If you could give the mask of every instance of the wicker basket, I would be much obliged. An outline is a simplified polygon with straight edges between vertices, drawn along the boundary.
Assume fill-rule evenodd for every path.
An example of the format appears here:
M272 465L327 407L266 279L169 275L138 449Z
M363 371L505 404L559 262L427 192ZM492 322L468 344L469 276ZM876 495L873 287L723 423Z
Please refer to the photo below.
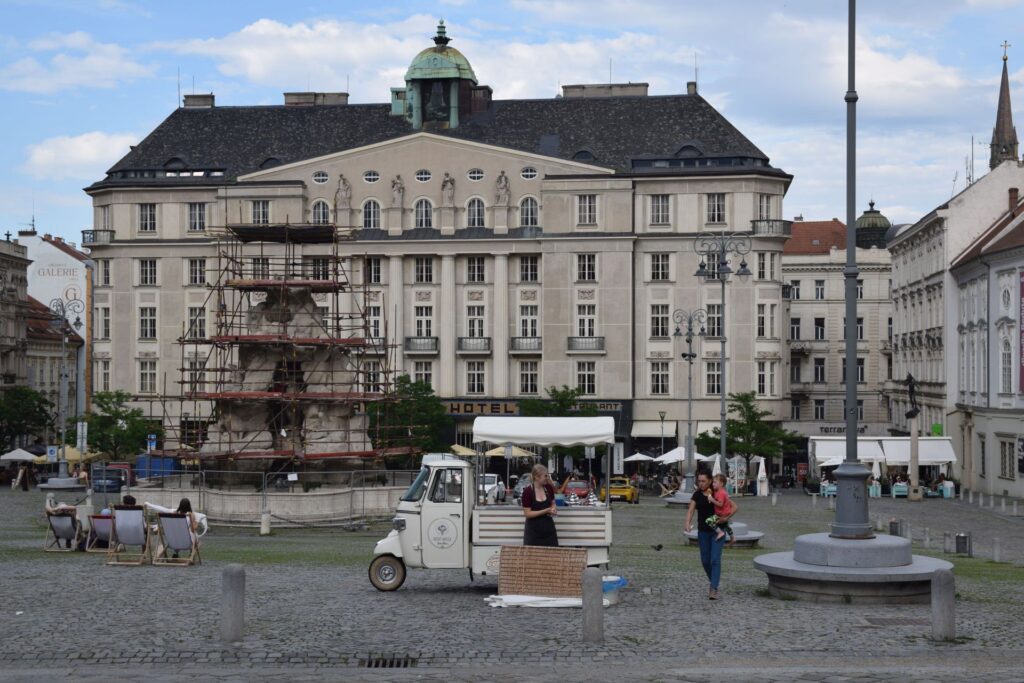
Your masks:
M540 547L535 546L502 546L500 552L499 595L533 595L551 597L582 597L582 573L586 567L587 551L581 548Z

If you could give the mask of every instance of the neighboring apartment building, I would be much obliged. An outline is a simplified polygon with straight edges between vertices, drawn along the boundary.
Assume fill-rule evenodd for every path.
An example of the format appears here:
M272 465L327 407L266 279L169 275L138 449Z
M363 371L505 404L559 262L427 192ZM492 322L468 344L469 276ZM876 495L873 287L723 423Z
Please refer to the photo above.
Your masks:
M216 107L213 95L193 95L87 191L94 201L95 226L83 238L95 259L95 389L127 389L152 414L145 403L176 383L182 361L176 341L191 318L213 327L217 310L206 285L220 276L215 237L225 223L331 223L353 229L351 278L367 288L367 335L387 338L396 349L386 357L365 357L367 368L393 367L431 385L457 419L457 441L467 445L475 415L516 415L520 398L545 397L545 387L570 385L616 420L617 437L628 447L658 448L664 410L666 447L685 431L687 374L671 315L676 308L707 308L709 336L695 342L694 386L697 433L717 425L720 393L759 390L765 406L779 421L789 414L784 381L781 256L790 229L781 205L791 179L689 86L685 95L648 96L646 84L566 86L563 96L546 100L492 100L490 87L478 85L470 64L449 42L441 26L434 45L416 56L389 104L348 105L345 93L286 93L284 106ZM724 321L719 282L698 282L695 236L706 230L748 232L752 250L745 258L755 277L729 283ZM721 387L720 335L729 337L727 386ZM261 246L251 245L244 269L261 270ZM318 247L305 246L302 254L315 262Z
M59 414L61 395L61 370L67 374L68 389L66 410L69 417L80 415L79 390L80 377L75 370L83 353L84 341L71 324L65 321L63 331L60 323L48 306L30 296L26 313L27 337L26 363L27 367L27 385L39 392L53 404L53 413L55 417ZM47 444L60 440L51 433L46 439ZM64 364L62 365L62 351L64 355Z
M27 269L30 263L25 247L7 238L0 241L0 392L14 386L23 386L26 382L26 322L25 318L27 303Z
M891 273L889 252L884 249L884 235L891 224L872 204L857 222L857 318L854 324L857 337L857 356L852 374L845 368L845 299L846 225L834 217L831 221L795 221L782 257L783 293L787 306L788 381L790 400L788 419L784 426L804 436L841 435L847 430L844 416L846 381L852 375L858 386L858 433L865 435L888 434L889 402L883 387L892 374L891 335L893 320L889 293Z
M1004 211L982 235L953 260L950 270L958 288L954 303L956 313L951 322L957 340L952 349L956 361L957 393L951 397L957 405L957 423L951 426L951 433L957 433L962 456L961 478L968 488L990 494L1024 496L1024 365L1021 361L1024 348L1024 207L1019 187L1008 189Z

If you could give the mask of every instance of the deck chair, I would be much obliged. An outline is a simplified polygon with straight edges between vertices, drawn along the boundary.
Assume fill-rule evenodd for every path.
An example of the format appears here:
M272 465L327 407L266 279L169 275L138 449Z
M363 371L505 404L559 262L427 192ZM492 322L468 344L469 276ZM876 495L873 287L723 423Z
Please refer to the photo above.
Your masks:
M81 527L74 512L61 512L55 513L47 512L48 527L44 539L44 550L51 552L71 552L76 550L81 532ZM66 542L67 547L60 546L62 541Z
M149 556L149 532L145 517L145 511L142 506L116 505L114 507L108 551L107 565L130 565L135 566L144 564ZM139 552L128 552L128 547L139 547Z
M107 553L109 550L112 530L113 516L109 514L98 514L89 516L91 529L89 533L86 545L85 552ZM101 548L99 545L101 542L105 544Z
M154 552L152 560L154 565L177 566L187 566L201 563L197 537L191 532L189 515L185 513L166 513L160 512L158 518L159 548Z

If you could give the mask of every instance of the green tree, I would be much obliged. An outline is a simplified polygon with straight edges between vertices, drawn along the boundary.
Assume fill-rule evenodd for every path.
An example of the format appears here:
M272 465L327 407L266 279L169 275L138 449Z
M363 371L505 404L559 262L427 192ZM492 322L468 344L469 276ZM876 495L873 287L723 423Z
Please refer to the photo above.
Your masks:
M22 436L43 437L54 421L54 405L39 392L27 387L20 386L10 388L0 396L0 443L6 450L15 447L17 439Z
M145 448L147 435L156 431L159 437L160 429L153 426L147 419L141 409L128 407L127 404L131 397L129 393L122 391L100 392L93 395L94 412L85 417L88 427L88 442L90 449L98 451L113 460L119 460Z
M449 432L453 422L444 405L434 393L430 385L424 382L415 382L407 375L401 375L396 380L392 390L385 400L370 404L367 410L370 423L370 435L376 449L407 448L422 452L448 452L448 446L444 438Z
M769 460L782 455L784 449L792 445L799 435L783 428L776 422L769 422L765 419L771 417L771 412L760 409L757 404L755 391L729 394L728 411L736 418L726 417L726 445L729 456L740 456L744 458L749 472L751 457L762 456ZM705 432L694 438L698 451L705 453L712 453L720 450L721 438L720 428L716 427L710 432Z

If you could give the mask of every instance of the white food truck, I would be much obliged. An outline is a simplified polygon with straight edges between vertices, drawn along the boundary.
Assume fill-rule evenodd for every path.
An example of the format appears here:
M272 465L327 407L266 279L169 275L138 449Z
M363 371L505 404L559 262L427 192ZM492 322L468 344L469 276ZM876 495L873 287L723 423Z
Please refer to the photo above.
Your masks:
M404 583L407 568L446 569L469 568L471 575L498 575L500 547L507 545L522 545L524 521L523 509L515 504L488 504L478 493L479 468L469 460L445 454L424 458L423 466L413 483L401 498L390 534L376 544L369 572L370 582L380 591L394 591ZM614 439L614 423L611 417L552 418L512 417L478 417L474 423L474 442L521 445L564 446L607 444L604 472L610 472L610 452ZM612 536L611 505L560 507L555 520L560 546L586 548L588 565L608 565Z

